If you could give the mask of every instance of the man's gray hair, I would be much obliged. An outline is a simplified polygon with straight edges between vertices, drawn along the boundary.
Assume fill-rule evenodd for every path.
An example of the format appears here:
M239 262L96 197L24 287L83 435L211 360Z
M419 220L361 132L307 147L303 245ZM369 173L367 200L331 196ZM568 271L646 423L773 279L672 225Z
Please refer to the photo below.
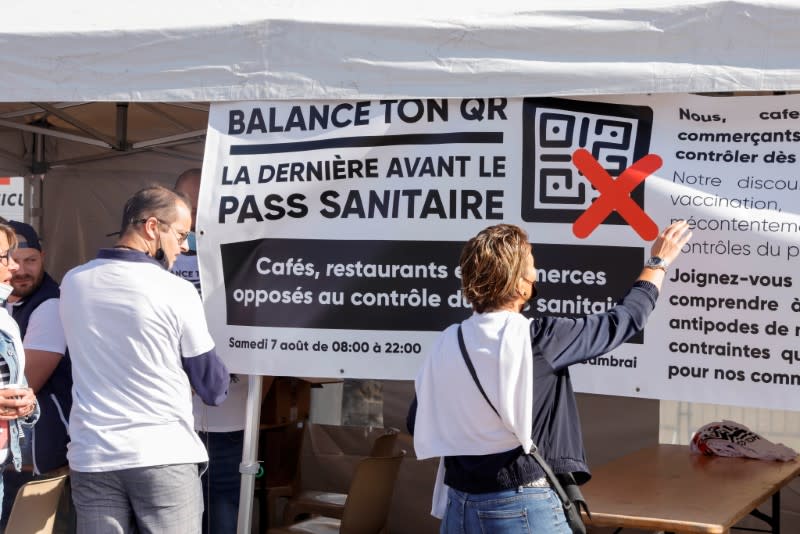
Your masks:
M176 206L177 201L183 202L191 211L191 201L186 195L162 186L152 186L143 189L134 194L126 203L123 211L120 232L123 236L130 227L142 223L152 216L160 221L169 224L175 221L177 217Z

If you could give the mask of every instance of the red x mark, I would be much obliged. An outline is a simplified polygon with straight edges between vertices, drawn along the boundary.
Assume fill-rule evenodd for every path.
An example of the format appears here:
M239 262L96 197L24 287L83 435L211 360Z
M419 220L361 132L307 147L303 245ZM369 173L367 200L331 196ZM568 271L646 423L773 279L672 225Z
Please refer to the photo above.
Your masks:
M650 241L658 236L658 227L653 221L630 196L631 192L650 175L662 166L662 160L658 155L648 154L625 169L615 181L593 156L586 149L578 149L573 154L572 158L575 165L601 194L573 224L573 234L579 238L587 238L597 226L603 222L612 211L617 211L644 240Z

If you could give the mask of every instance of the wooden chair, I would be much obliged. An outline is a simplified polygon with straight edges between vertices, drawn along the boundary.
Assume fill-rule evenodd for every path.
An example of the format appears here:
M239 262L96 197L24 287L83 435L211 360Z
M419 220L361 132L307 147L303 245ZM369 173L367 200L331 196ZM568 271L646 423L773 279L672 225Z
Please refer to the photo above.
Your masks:
M52 534L57 509L68 475L64 474L48 479L31 481L23 485L19 490L9 515L7 526L5 531L10 534Z
M387 520L399 468L406 451L402 450L392 456L380 457L365 457L358 463L348 491L341 519L320 516L305 520L288 526L270 529L267 534L329 533L338 532L342 534L378 534L384 531Z
M290 497L299 491L300 457L307 425L305 421L297 421L279 428L266 428L261 431L259 443L259 458L263 458L264 475L256 481L256 497L259 501L259 521L267 528L272 520L277 517L277 499Z
M371 457L381 457L393 455L399 431L397 428L387 428L385 432L376 438L372 445L369 455Z
M284 510L283 523L288 524L295 522L298 517L305 514L314 515L320 515L338 519L342 519L346 500L348 495L343 493L330 492L311 490L304 490L290 497ZM395 428L390 428L375 439L370 450L369 457L387 457L393 455L399 431Z

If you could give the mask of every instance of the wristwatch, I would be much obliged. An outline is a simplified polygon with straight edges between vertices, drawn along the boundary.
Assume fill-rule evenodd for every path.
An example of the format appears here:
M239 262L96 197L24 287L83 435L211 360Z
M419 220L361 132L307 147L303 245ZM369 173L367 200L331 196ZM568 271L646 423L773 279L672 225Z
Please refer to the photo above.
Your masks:
M661 258L657 256L652 256L645 262L644 267L652 269L660 269L666 271L668 266L668 262Z

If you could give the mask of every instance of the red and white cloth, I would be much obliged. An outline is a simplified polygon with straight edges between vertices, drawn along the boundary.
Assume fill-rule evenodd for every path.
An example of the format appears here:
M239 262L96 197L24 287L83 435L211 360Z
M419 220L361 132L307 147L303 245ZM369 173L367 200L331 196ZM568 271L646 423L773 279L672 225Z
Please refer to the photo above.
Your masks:
M798 453L794 450L780 443L774 443L753 432L744 425L733 421L725 420L719 422L712 422L701 427L693 436L690 445L691 451L696 454L713 455L732 457L745 457L766 460L791 461L797 457Z

